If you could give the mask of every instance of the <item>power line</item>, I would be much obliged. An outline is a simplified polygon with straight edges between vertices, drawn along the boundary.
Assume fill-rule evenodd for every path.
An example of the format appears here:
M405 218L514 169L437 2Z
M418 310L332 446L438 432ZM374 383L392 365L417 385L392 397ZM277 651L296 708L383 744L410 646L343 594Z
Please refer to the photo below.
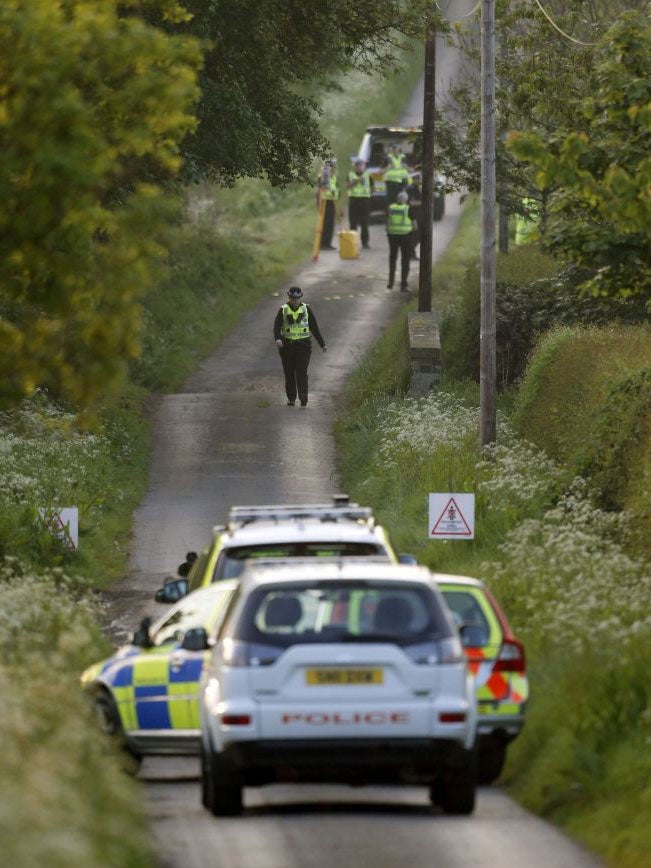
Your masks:
M540 10L554 28L565 38L576 44L587 47L596 46L599 43L593 42L584 42L573 37L562 30L554 21L544 8L539 0L535 0L536 3Z
M474 8L470 12L460 16L461 17L452 20L459 21L464 19L469 18L475 14L479 9L481 5L481 0L478 1ZM437 0L435 0L437 7L442 14L446 14L450 8L452 4L451 0L445 10L442 9Z

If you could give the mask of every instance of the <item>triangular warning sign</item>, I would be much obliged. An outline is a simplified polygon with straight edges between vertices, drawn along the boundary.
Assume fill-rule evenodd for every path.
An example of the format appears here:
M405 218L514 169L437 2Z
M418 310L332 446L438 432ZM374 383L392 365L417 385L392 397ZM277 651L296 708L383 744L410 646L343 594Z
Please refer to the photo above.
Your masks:
M435 537L439 535L466 537L472 537L472 532L461 511L454 497L450 497L443 511L432 528L430 536Z

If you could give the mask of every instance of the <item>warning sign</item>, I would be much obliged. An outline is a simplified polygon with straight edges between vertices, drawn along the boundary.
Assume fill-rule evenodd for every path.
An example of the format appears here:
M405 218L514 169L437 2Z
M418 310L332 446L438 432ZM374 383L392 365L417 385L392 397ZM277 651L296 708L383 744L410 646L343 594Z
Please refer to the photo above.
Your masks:
M429 531L428 535L430 539L474 539L474 494L462 493L429 493Z
M60 508L40 509L39 512L41 518L52 535L60 540L64 548L71 550L78 550L78 510L75 506L70 508Z

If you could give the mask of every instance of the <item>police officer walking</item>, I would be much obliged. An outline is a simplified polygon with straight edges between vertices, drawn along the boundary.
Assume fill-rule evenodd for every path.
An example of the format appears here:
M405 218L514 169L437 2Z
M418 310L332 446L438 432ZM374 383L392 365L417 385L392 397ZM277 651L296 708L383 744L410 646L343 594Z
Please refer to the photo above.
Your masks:
M364 160L357 158L354 163L354 170L350 171L348 176L347 185L349 200L349 219L350 229L356 231L360 226L362 246L365 250L369 248L369 230L368 226L372 185L372 180Z
M387 233L389 244L389 277L387 288L393 288L398 252L399 250L401 254L401 291L408 291L407 283L412 249L412 238L413 222L411 218L407 191L398 192L397 202L390 205L388 209L387 224Z
M295 286L288 289L288 302L282 305L276 316L274 323L274 337L282 362L285 378L285 386L288 406L295 406L297 394L301 407L306 407L308 400L308 369L311 353L311 344L310 333L314 336L323 351L328 350L321 334L314 314L307 304L301 301L303 293L300 287Z

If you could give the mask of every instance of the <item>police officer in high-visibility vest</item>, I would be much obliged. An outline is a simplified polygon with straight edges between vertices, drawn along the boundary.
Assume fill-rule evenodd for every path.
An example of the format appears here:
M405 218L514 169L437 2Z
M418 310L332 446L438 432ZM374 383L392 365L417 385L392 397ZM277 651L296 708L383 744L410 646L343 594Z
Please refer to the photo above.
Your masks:
M349 200L349 219L350 229L355 231L360 227L362 248L369 249L369 230L368 226L372 188L372 180L370 174L366 168L365 160L357 158L354 163L354 170L350 171L348 176L347 185Z
M320 248L325 249L336 249L332 243L336 213L336 204L339 199L340 193L338 185L336 166L336 160L333 158L325 162L321 175L317 183L316 203L318 208L322 198L325 202L325 207Z
M274 338L280 354L285 377L285 384L288 406L295 406L297 395L302 408L306 407L308 402L308 369L311 353L311 344L310 333L314 336L323 351L328 350L321 334L313 312L307 304L301 301L303 293L300 287L295 286L288 289L288 302L281 307L276 316L274 323Z
M387 218L387 233L389 244L389 277L387 288L393 288L398 251L401 253L401 291L408 291L407 285L412 247L412 238L413 222L410 214L409 199L407 191L402 191L398 193L397 201L389 206Z
M409 171L405 163L403 154L401 153L396 145L390 145L383 165L384 169L384 178L386 189L386 195L387 207L396 202L398 193L406 187L409 181Z

